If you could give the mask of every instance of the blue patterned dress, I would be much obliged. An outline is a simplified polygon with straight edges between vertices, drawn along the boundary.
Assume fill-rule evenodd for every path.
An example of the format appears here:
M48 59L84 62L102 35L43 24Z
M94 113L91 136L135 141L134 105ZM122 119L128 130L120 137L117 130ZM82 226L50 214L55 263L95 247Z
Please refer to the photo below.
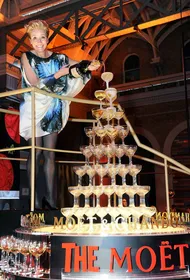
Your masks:
M40 79L39 88L49 92L52 92L58 95L65 96L75 97L82 89L89 80L91 78L88 76L84 78L74 78L69 75L63 76L59 78L51 89L44 85L42 80L55 73L63 66L67 67L69 63L69 60L67 56L63 54L53 53L47 58L42 58L37 56L31 52L26 52L27 60L28 58L29 63L39 79ZM50 97L43 94L35 94L35 123L36 137L44 136L54 132L59 132L63 129L67 122L69 115L69 101L59 99ZM31 120L31 112L32 108L31 99L31 94L31 92L24 93L24 99L20 106L20 135L27 140L32 137ZM22 88L26 88L31 86L25 74L24 69L22 69Z

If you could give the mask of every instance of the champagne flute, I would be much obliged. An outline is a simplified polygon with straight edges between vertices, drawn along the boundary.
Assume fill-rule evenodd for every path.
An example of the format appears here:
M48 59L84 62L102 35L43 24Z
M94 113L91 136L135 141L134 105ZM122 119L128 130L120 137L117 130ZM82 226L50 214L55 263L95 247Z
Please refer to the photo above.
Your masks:
M79 185L77 186L72 186L68 187L69 192L73 195L74 199L73 208L78 208L79 206L79 197L81 194L80 188Z
M108 107L106 108L105 108L103 113L102 118L107 120L107 124L106 127L109 127L110 125L110 120L111 120L113 119L115 115L116 109L115 107Z
M20 251L20 239L16 238L11 238L10 240L11 246L10 244L11 250L11 252L14 256L14 266L15 267L11 268L11 272L15 272L13 273L19 272L20 269L18 267L18 255Z
M86 166L85 165L83 166L75 166L73 167L73 171L77 174L78 178L78 186L81 186L82 182L82 175L83 177L86 172Z
M120 119L123 118L124 114L124 111L122 110L117 111L115 112L115 116L114 116L116 120L117 118L117 127L121 128L119 127L121 127L120 124Z
M112 144L114 144L115 143L115 139L118 133L118 131L116 127L109 125L105 127L108 129L107 130L107 134L110 138Z
M108 203L107 207L111 207L111 201L110 197L115 191L115 187L108 185L109 186L105 186L104 191L105 195L106 194L108 198Z
M26 276L30 274L31 272L31 270L30 272L28 266L27 262L27 258L29 255L30 254L29 249L29 242L30 244L29 240L25 240L23 238L20 242L20 253L24 256L23 265L23 270L21 274L21 275Z
M93 192L96 196L96 208L99 208L100 206L100 197L104 192L104 190L103 185L97 185L99 186L95 186Z
M100 160L102 157L103 157L105 148L104 145L100 144L101 145L95 145L93 149L93 152L97 160L98 165Z
M108 173L108 169L106 165L97 164L95 168L97 173L100 177L100 186L103 186L103 177Z
M116 184L115 179L116 175L117 175L119 170L119 166L118 165L108 164L107 167L108 173L111 178L111 184L114 188Z
M118 134L122 141L122 145L124 145L124 143L125 145L124 140L127 136L129 132L129 127L126 125L122 126L121 126L118 131Z
M105 144L104 153L106 156L108 160L108 164L110 164L110 159L114 157L115 155L115 145L107 144L106 146Z
M92 187L92 180L95 175L96 172L95 167L96 166L92 166L88 165L86 168L86 172L89 177L89 186Z
M102 101L105 99L106 95L105 91L103 90L96 90L94 94L96 98L100 101L100 109L102 109Z
M129 167L129 174L132 176L133 180L133 185L136 186L137 184L137 174L141 171L142 167L142 165L136 165L130 164Z
M92 112L92 116L96 118L95 119L97 120L98 125L100 125L100 120L102 117L104 113L104 109L100 108L96 109L98 108L94 108L90 111Z
M88 166L89 164L89 160L92 155L93 155L92 150L90 144L89 146L83 145L84 146L80 146L80 150L85 157L85 162Z
M36 261L35 270L34 274L32 274L33 277L38 278L42 277L43 275L42 271L40 269L40 256L45 252L47 247L47 243L46 242L38 241L33 241L29 242L29 252L35 257Z
M91 147L93 138L95 135L94 129L91 125L90 127L85 127L84 130L87 137L89 137L89 144Z
M125 153L125 150L123 149L123 145L116 145L116 147L117 147L115 151L115 155L118 159L119 160L119 164L121 164L121 157L123 157Z
M126 175L128 174L129 170L129 166L127 165L126 165L123 164L119 165L118 175L122 177L122 185L125 186L126 186Z
M106 127L101 126L97 126L95 129L95 132L98 137L100 137L100 144L104 143L103 142L103 138L106 136L107 132L105 128Z
M135 153L137 149L137 146L135 145L123 145L123 146L125 150L125 154L128 156L129 160L129 165L132 165L132 158Z
M150 190L150 186L138 186L137 193L139 195L140 199L140 205L141 207L145 207L146 206L145 203L145 196Z
M92 188L89 188L89 186L82 186L80 190L81 190L81 194L83 194L85 198L85 203L84 208L86 208L90 207L89 202L89 197L92 193Z
M113 73L111 72L105 72L101 74L101 79L106 82L106 88L109 88L109 82L112 81L113 77Z
M109 101L110 105L110 107L113 107L113 102L117 97L117 90L114 88L107 88L105 91L106 95L106 99Z

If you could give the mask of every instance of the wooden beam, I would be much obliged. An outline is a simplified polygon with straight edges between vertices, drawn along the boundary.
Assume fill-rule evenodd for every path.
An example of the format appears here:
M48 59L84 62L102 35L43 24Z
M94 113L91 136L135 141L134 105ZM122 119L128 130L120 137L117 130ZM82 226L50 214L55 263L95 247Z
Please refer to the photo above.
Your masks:
M169 23L174 21L181 20L181 18L186 18L190 16L190 10L188 10L181 13L177 13L169 16L164 17L154 20L139 24L138 26L138 30L142 30L160 25ZM131 27L123 29L117 31L108 33L90 38L85 39L85 41L90 47L90 44L104 40L106 40L121 36L134 33L138 32L134 29L134 27ZM80 43L74 43L73 45L71 44L59 46L60 47L53 48L54 51L60 51L66 49L75 47L80 45Z

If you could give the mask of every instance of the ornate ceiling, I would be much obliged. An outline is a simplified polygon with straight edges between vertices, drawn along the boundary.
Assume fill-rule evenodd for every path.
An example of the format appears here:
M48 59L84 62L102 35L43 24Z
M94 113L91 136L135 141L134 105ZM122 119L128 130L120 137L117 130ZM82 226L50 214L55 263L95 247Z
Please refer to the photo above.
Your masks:
M161 43L169 33L184 22L189 21L190 17L190 0L102 0L98 1L92 0L32 0L0 0L0 32L6 36L6 53L16 57L20 57L21 53L31 48L30 47L29 41L25 33L24 24L30 20L37 18L44 19L50 24L50 29L49 48L55 51L64 52L72 52L73 58L82 57L99 58L105 61L114 48L123 40L127 37L139 37L143 40L145 40L152 46L153 60L158 58L157 52Z

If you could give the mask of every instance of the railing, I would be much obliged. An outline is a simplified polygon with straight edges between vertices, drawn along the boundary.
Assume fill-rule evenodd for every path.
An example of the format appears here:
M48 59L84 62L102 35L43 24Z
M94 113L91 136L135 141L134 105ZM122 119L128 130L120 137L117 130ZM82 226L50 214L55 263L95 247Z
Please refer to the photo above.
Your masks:
M31 179L30 177L31 183L31 211L34 211L35 186L35 150L38 149L52 151L56 152L71 153L82 153L79 151L75 151L52 149L45 148L36 146L35 143L35 117L34 119L35 113L35 94L42 94L50 96L54 98L58 98L62 100L67 100L73 102L92 105L100 105L100 101L95 101L69 97L56 95L56 94L47 92L34 87L30 87L32 88L14 90L14 91L0 93L0 98L10 96L12 96L25 93L30 91L32 98L32 120L31 125L32 133L31 146L26 146L14 148L8 148L0 149L0 152L14 151L18 150L22 150L31 149ZM178 162L160 152L141 143L136 134L126 115L123 116L124 120L126 124L129 128L130 132L134 139L137 145L138 146L146 150L163 159L163 162L158 161L136 155L133 157L139 158L144 161L147 161L160 166L164 167L165 178L166 194L167 213L170 214L169 196L168 177L168 168L190 175L190 169ZM82 122L90 122L95 123L97 120L77 119L70 119L71 121ZM11 110L0 109L0 112L4 113L15 114L20 114ZM117 108L121 110L120 104L114 104ZM23 160L22 158L18 158L15 160ZM5 160L3 157L1 160ZM7 159L12 159L11 157Z

